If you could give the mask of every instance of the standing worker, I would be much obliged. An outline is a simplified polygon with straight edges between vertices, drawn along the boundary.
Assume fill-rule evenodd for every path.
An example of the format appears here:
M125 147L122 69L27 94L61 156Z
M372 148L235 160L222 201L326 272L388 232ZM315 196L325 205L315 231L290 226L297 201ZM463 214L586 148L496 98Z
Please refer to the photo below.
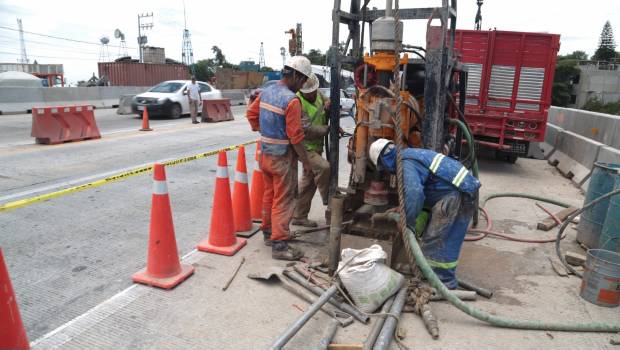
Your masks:
M424 232L415 232L421 239L421 248L427 260L441 281L450 289L454 289L459 285L455 273L462 244L474 211L474 198L481 183L458 161L428 149L407 148L402 151L403 176L406 219L408 227L412 229L416 228L416 221L425 206L430 209L430 220ZM392 142L386 139L379 139L371 144L369 151L370 161L380 170L384 170L396 174L396 150Z
M327 204L328 197L330 170L330 165L328 161L322 157L324 145L324 138L328 131L326 112L327 112L328 101L319 91L319 81L315 74L311 74L309 79L297 94L301 102L302 108L302 123L304 126L305 138L303 142L307 152L310 165L309 168L304 168L302 178L299 184L298 199L293 218L292 224L308 227L318 227L316 222L308 219L308 214L310 210L312 200L318 187L324 205Z
M191 83L187 85L186 89L187 97L188 95L190 113L193 124L198 124L199 122L197 119L198 109L201 103L200 88L199 83L198 85L194 76L191 77Z
M302 56L294 56L289 59L282 70L282 78L278 83L268 87L249 105L246 115L251 125L253 131L260 131L261 137L261 157L258 162L263 174L264 186L262 221L261 229L264 235L265 245L272 245L272 258L282 260L297 260L304 256L302 251L289 245L290 235L289 227L295 206L295 198L297 187L297 159L301 161L305 169L310 167L306 150L302 142L304 138L304 133L301 122L301 103L295 94L304 84L311 74L311 65L309 60Z

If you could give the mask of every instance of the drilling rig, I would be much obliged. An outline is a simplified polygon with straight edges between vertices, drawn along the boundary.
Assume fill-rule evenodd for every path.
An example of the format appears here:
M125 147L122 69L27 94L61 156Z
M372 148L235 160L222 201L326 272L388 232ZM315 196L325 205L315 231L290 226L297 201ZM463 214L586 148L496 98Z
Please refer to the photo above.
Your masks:
M356 98L355 132L349 141L346 157L351 166L347 188L338 187L338 171L332 171L330 181L330 196L343 199L344 208L334 208L333 203L326 215L331 222L352 221L347 227L346 233L392 241L392 267L401 261L402 242L399 238L398 227L394 222L380 218L386 211L399 205L396 176L374 168L368 158L369 145L379 138L391 139L402 147L428 148L463 161L468 168L476 165L472 147L468 147L466 157L461 157L466 147L461 147L463 132L455 127L463 117L467 72L454 55L454 46L456 19L456 0L441 0L441 7L400 9L390 0L385 1L385 10L367 8L369 1L352 0L349 12L343 11L339 0L335 0L333 11L333 34L328 59L331 70L331 93L330 130L328 152L331 169L338 169L339 157L338 133L340 117L339 112L340 70L343 64L353 65L355 70ZM405 20L427 20L426 43L403 43L403 26ZM343 48L339 43L341 23L348 26L348 36ZM370 47L365 53L364 43L367 24L369 29ZM330 253L330 265L339 258ZM342 212L341 218L335 218L338 212ZM337 252L336 248L330 246L330 251Z

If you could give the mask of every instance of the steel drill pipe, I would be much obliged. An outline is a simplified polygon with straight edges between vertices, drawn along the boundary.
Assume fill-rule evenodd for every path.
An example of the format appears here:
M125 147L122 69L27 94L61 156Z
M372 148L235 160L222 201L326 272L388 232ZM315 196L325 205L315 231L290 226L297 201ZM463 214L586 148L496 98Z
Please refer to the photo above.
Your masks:
M315 348L315 350L328 350L329 346L337 331L337 329L339 324L336 320L331 320L324 332L322 337L318 344Z
M334 195L331 199L331 214L329 238L329 257L328 270L331 277L337 269L340 256L340 243L342 230L343 208L344 198L339 195Z
M307 280L300 274L296 271L284 270L283 274L319 297L324 292L321 288L311 283ZM370 317L362 313L348 304L337 301L335 298L330 298L328 303L330 303L340 310L352 316L358 320L363 323L367 323Z
M365 342L362 350L372 350L372 349L383 326L387 316L383 315L378 317L377 317L373 324L371 329ZM386 300L382 307L380 312L383 314L387 314L389 311L394 301L395 295Z
M290 341L295 334L309 321L312 316L318 312L324 304L326 304L331 297L337 292L337 286L334 284L326 291L311 305L308 308L293 324L289 326L281 336L273 343L269 349L275 350L279 350Z
M489 299L493 296L493 291L477 286L468 281L458 278L458 285L463 288L468 290L476 292L477 294Z
M389 349L392 340L398 323L398 321L395 317L400 318L406 301L407 293L407 286L400 289L396 296L392 305L389 312L391 316L387 316L387 317L375 344L374 345L373 350L385 350Z

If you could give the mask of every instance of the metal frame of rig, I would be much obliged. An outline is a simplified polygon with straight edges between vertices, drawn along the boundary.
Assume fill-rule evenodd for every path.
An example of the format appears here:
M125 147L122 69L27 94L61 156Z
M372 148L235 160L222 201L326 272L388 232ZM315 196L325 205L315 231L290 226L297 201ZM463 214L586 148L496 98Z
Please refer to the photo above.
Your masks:
M331 70L331 91L330 130L328 148L328 157L332 170L330 180L330 196L343 198L345 208L334 208L333 203L326 215L330 221L352 221L347 227L348 233L383 239L393 238L392 249L392 266L403 259L397 257L402 247L396 225L380 215L388 209L399 205L396 193L396 176L374 169L368 160L368 150L371 143L378 138L386 138L398 142L396 121L393 117L399 107L403 145L410 147L421 147L446 153L457 159L461 159L462 133L450 123L450 119L463 119L467 73L454 54L456 18L456 0L441 0L442 7L400 9L392 7L392 0L386 0L386 10L368 9L369 0L351 0L350 12L341 10L341 0L335 0L332 14L333 26L332 44L328 54L328 59ZM339 101L340 81L340 71L343 63L355 66L356 100L355 132L348 146L348 159L351 164L351 171L348 188L338 188L338 184L340 105ZM425 47L402 44L403 20L417 20L427 20L427 27ZM347 25L349 34L343 49L339 43L341 23ZM367 22L370 34L370 50L365 54L363 46ZM472 168L475 161L474 157L468 156L465 165ZM334 218L334 211L342 212L342 218ZM410 53L417 57L409 58Z

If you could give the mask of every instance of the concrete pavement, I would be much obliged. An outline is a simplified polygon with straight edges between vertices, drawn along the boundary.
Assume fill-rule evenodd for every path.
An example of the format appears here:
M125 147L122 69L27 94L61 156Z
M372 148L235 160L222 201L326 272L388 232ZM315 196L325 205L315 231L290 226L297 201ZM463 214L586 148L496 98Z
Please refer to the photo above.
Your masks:
M130 276L145 265L151 189L151 176L143 175L0 214L3 230L0 239L27 332L36 349L64 348L73 349L178 349L182 348L245 349L266 348L306 305L276 285L259 283L245 277L250 268L275 264L257 234L235 258L191 252L196 243L208 234L216 158L212 157L168 168L167 173L179 252L198 269L195 275L172 291L163 291L141 286L132 286ZM12 185L0 181L2 195L49 186L75 178L82 178L164 158L184 156L256 138L237 111L235 121L194 126L182 124L150 133L122 132L100 140L46 147L38 145L7 147L0 150L0 174L11 176ZM584 301L578 296L579 279L558 277L549 266L548 257L554 257L553 244L533 245L488 238L478 242L466 243L458 271L460 275L497 292L493 299L475 301L476 306L495 314L521 318L549 320L618 322L617 309L600 308ZM596 334L529 332L492 328L472 319L445 303L433 303L441 328L440 341L431 340L416 315L406 314L401 320L407 334L404 343L414 348L507 349L569 348L582 349L608 348L610 334ZM525 192L549 196L579 206L583 199L576 188L543 161L520 159L515 165L481 160L482 196L496 192ZM497 198L488 207L498 229L515 235L531 237L554 236L554 231L543 233L534 230L536 221L546 216L529 201ZM308 349L316 343L326 323L325 315L317 314L291 342L289 349ZM337 332L336 343L358 343L364 340L369 327L357 323ZM302 243L310 257L324 256L325 232L303 237L311 243ZM222 293L221 288L243 255L247 262L229 289ZM367 246L373 242L345 236L343 246ZM345 185L349 171L342 152L340 182ZM322 221L323 215L317 196L310 216ZM574 242L574 231L570 231L562 247L578 250ZM235 152L228 152L230 170L235 162ZM247 159L252 160L254 147L248 147Z

